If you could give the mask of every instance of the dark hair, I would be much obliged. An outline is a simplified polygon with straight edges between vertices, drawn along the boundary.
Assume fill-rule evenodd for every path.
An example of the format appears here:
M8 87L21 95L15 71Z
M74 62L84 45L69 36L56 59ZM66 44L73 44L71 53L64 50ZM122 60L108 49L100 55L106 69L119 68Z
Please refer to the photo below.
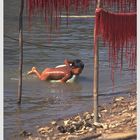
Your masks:
M77 67L83 69L84 67L84 63L79 59L75 59L74 61L73 59L72 66Z

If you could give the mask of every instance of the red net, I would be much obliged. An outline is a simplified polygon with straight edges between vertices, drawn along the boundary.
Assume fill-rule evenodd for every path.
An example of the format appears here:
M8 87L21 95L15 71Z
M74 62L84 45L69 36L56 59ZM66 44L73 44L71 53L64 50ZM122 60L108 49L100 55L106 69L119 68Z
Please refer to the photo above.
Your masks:
M46 23L51 25L53 23L57 26L60 20L60 17L62 13L67 15L67 17L70 13L70 11L76 13L77 13L79 9L81 12L85 12L88 8L93 9L95 8L97 4L97 0L26 0L27 9L29 17L30 22L33 15L37 15L39 13L44 16ZM125 11L129 12L136 11L136 0L101 0L102 7L106 9L108 7L110 7L114 9L119 9L116 11L121 11L119 12Z
M121 70L122 69L123 59L125 57L129 65L129 68L134 69L136 66L136 13L114 13L108 12L100 8L96 9L96 14L95 27L96 29L94 35L94 46L96 50L97 44L97 40L99 36L103 39L104 44L109 48L109 61L111 65L113 74L114 72L114 68L120 66Z

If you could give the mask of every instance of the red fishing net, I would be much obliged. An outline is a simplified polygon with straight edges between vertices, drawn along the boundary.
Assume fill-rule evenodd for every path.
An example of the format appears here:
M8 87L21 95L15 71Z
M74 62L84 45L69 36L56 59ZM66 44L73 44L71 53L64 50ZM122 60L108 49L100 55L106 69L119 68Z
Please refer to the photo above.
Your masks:
M53 23L57 26L60 20L60 18L61 14L65 14L68 16L70 13L70 11L76 13L77 13L80 8L81 12L85 12L87 9L91 9L95 8L97 4L97 0L26 0L26 5L29 17L30 22L31 21L31 17L40 13L44 16L46 23L51 25ZM126 12L130 11L136 11L136 0L101 0L101 4L102 8L111 7L115 7L112 9L118 9L117 11L123 12L122 11Z
M104 44L109 48L109 61L111 65L113 74L114 72L114 68L120 66L121 70L122 68L123 60L124 56L129 65L129 68L134 69L136 66L136 13L114 13L108 12L100 8L96 9L95 29L94 38L94 49L96 49L97 45L97 41L99 37L100 36L103 40Z

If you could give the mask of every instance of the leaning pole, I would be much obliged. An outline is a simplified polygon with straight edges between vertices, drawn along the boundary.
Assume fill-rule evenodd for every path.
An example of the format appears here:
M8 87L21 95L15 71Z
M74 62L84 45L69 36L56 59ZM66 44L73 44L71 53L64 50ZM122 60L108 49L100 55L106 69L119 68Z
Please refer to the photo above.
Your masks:
M18 95L17 93L18 97L17 103L20 104L21 104L22 90L22 74L23 60L23 14L24 4L24 0L21 0L20 6L19 19L19 74L18 89Z
M98 89L99 75L99 53L98 48L99 42L98 44L98 39L96 40L96 34L97 26L95 22L94 30L94 45L96 44L96 46L94 46L94 50L93 49L94 53L94 64L93 71L94 69L93 77L94 75L93 80L93 105L94 107L93 106L94 112L93 110L94 114L94 123L98 122ZM97 8L99 8L101 3L100 4L100 0L98 0L97 4ZM95 42L96 41L96 43Z

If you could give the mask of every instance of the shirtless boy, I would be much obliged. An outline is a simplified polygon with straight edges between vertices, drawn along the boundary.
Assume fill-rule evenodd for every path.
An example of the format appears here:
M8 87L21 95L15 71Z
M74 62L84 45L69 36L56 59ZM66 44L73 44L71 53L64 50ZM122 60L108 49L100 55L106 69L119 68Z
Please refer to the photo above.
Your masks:
M39 79L42 80L59 80L58 82L64 83L68 80L74 75L79 75L82 71L84 67L84 65L82 61L78 59L71 61L70 61L66 59L64 61L65 66L61 67L51 68L47 68L41 73L36 69L38 68L32 67L31 71L30 71L26 74L30 75L31 74L36 74Z

